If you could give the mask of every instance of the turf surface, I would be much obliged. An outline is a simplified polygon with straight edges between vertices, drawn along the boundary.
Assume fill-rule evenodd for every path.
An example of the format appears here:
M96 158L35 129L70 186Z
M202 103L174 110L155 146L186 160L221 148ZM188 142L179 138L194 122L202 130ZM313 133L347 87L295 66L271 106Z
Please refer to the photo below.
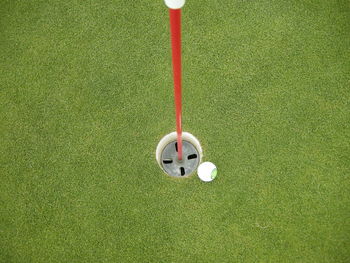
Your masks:
M200 139L206 159L217 164L219 172L216 180L209 184L201 183L195 176L184 180L177 180L164 175L155 162L155 147L162 136L174 130L174 117L168 18L167 10L161 0L127 1L110 0L102 1L26 1L2 0L0 4L0 178L1 209L0 224L0 262L350 262L349 192L350 154L350 73L350 6L348 0L280 0L188 1L183 11L184 128Z

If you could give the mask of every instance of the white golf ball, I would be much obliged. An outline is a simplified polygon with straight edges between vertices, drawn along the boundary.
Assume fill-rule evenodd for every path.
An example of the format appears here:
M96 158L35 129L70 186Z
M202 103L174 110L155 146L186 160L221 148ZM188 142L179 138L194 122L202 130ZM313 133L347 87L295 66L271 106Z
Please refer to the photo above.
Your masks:
M179 9L183 7L185 3L185 0L164 0L167 7L171 9Z
M198 175L198 176L202 181L207 182L214 180L217 174L217 170L216 165L210 162L205 162L201 164L200 164L197 171Z

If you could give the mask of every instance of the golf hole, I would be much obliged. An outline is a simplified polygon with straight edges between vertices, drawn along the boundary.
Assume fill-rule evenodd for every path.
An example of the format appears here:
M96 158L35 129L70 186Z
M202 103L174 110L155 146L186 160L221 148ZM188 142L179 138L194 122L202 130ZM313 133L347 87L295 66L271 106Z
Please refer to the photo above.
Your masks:
M156 158L158 163L164 172L169 175L175 177L181 178L185 178L194 173L200 163L202 155L202 150L198 140L192 135L186 132L182 133L182 146L183 156L182 160L178 160L178 153L177 136L176 131L165 136L159 143L157 147L156 154Z

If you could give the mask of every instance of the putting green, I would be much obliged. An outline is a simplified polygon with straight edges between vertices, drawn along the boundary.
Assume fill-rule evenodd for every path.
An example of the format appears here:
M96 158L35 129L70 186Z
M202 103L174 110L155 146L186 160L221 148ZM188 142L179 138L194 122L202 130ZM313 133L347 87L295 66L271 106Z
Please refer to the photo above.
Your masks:
M175 129L171 67L168 13L162 0L127 1L115 0L100 1L2 0L0 7L0 262L306 262L347 262L350 256L349 190L350 154L349 94L350 74L350 7L348 1L310 0L212 1L188 0L183 10L183 128L199 139L203 147L204 161L211 161L218 166L218 177L211 183L203 183L195 176L185 180L172 178L163 174L155 159L155 149L160 139Z

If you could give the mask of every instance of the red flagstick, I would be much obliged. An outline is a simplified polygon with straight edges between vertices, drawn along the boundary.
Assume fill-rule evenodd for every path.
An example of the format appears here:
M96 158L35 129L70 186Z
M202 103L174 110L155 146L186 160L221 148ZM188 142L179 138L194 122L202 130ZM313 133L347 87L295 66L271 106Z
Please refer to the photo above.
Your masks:
M182 161L182 119L181 121L182 115L182 89L181 84L182 86L181 65L181 9L169 9L170 15L171 42L172 52L173 75L174 87L175 108L176 112L176 119L177 141L178 159Z

